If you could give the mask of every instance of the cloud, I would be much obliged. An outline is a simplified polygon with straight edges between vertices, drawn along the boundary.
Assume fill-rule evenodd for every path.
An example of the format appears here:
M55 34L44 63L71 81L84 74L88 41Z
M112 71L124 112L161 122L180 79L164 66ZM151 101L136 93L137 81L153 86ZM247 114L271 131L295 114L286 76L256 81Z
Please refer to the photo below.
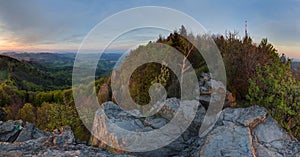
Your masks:
M25 2L17 0L11 0L7 1L0 1L0 22L3 25L0 25L0 29L5 30L6 34L10 34L8 38L9 38L25 45L35 45L48 43L49 44L54 44L58 42L67 42L71 41L80 43L80 37L85 35L84 29L80 28L85 22L82 17L86 15L82 9L80 12L75 12L75 10L78 5L74 5L75 8L71 9L63 7L59 8L60 4L51 4L50 6L41 1L31 0ZM66 4L61 4L62 5L66 6Z

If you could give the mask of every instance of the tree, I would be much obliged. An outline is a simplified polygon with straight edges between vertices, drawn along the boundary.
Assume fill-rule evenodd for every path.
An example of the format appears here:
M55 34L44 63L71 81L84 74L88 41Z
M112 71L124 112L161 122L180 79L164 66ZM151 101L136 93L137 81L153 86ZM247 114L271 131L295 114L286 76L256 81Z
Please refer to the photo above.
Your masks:
M34 106L32 105L33 104L27 103L20 109L19 113L20 117L23 121L26 121L31 123L35 123L36 121L36 116L35 111L36 113L35 109L36 110Z

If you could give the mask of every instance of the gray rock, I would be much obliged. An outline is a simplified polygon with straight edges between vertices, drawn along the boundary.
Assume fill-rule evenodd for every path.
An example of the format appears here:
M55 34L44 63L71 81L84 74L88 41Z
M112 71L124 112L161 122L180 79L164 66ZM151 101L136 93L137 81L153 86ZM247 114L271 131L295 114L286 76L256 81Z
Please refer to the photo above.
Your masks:
M263 143L270 143L277 140L291 140L291 137L287 134L285 130L282 129L274 119L269 116L264 121L255 127L252 131L253 135L258 139L258 142Z
M238 120L237 118L237 122L245 126L253 127L255 126L264 120L265 120L267 113L266 109L265 109L262 107L256 106L252 106L245 109L244 110L242 114L242 116L241 114Z
M210 80L211 78L211 74L207 73L201 73L201 77L206 81Z
M221 120L228 121L235 123L242 124L240 125L246 126L253 127L265 120L267 113L267 112L263 107L255 106L250 106L252 107L236 109L232 108L228 108L224 109L220 117Z
M255 153L257 157L284 157L280 154L275 152L270 151L270 150L259 143L258 142L254 142Z
M52 157L54 156L59 157L71 157L75 156L84 157L108 157L112 156L129 157L133 155L113 153L103 150L99 148L92 147L85 145L80 144L76 145L60 146L52 146L47 145L47 138L38 138L40 139L36 139L23 142L13 143L14 144L8 143L0 143L0 156L31 156Z
M158 129L162 127L168 123L168 122L167 120L163 118L147 117L144 122L145 123L155 129Z
M23 129L22 129L20 133L15 141L16 142L22 142L43 137L49 136L49 133L47 133L36 128L33 124L26 122L26 124Z
M264 121L259 124L252 130L253 138L254 140L255 138L255 152L256 150L258 156L268 156L266 155L275 156L283 156L300 157L300 142L295 141L292 137L287 134L285 130L282 129L272 117L268 116Z
M202 124L202 122L205 116L206 112L205 108L201 105L199 105L198 109L193 121L192 122L188 129L188 133L190 134L189 137L191 137L198 136L199 134L199 130Z
M209 105L212 100L211 101L211 96L209 95L200 95L198 98L198 99L201 104L202 105L207 109Z
M70 126L66 126L62 128L61 131L62 133L59 135L54 137L53 142L56 145L62 147L60 146L65 146L73 144L75 144L75 137L73 133L73 131L72 131Z
M158 113L161 116L166 119L171 120L176 112L180 105L180 101L176 98L169 98L171 99L167 99L164 103L163 101L164 105Z
M20 131L16 129L16 125L22 125L23 122L20 120L18 121L10 121L3 123L0 127L0 142L11 142L15 141L16 137L17 138Z
M202 106L199 106L196 116L189 128L180 136L168 145L158 149L149 152L137 153L129 153L119 154L115 152L111 152L104 148L98 148L89 146L82 144L75 144L75 137L70 127L65 127L56 133L44 132L35 128L31 123L26 123L26 127L21 131L17 131L15 125L22 125L22 121L11 121L0 123L0 139L7 142L0 142L0 156L99 156L183 156L193 156L238 157L242 156L249 157L255 156L256 157L300 157L300 142L296 141L283 130L279 126L275 120L268 116L266 111L263 107L254 106L247 108L238 108L236 109L228 108L222 111L218 121L206 135L200 138L198 132L206 112ZM128 130L150 131L164 126L164 125L170 121L159 114L145 118L135 117L124 111L117 105L107 101L106 114L115 123ZM100 115L95 117L95 128L102 136L110 138L114 145L120 143L107 129L103 116ZM174 98L165 102L167 107L163 113L167 113L167 117L171 118L177 109L176 104L180 102ZM182 115L182 119L186 118L190 115ZM194 103L188 101L185 103Z
M222 126L217 127L210 132L207 137L204 146L200 149L199 156L210 157L210 156L219 157L223 156L240 157L240 156L247 157L252 157L251 139L249 137L249 131L247 127L240 126L235 124L231 122L227 122Z

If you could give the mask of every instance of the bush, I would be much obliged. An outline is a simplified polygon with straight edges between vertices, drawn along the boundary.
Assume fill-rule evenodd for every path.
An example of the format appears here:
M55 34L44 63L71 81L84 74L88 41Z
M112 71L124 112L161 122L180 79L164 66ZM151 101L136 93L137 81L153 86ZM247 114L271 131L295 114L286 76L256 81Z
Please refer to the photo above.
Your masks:
M268 109L271 116L275 118L280 125L297 138L300 139L300 96L299 91L300 87L300 83L293 77L289 62L286 64L282 63L279 59L273 61L273 64L263 66L259 65L257 68L257 76L249 81L250 82L249 91L247 98L249 100L249 104L262 106Z
M20 118L24 121L32 123L35 123L36 117L35 111L35 107L31 104L30 103L26 103L20 110L19 112Z

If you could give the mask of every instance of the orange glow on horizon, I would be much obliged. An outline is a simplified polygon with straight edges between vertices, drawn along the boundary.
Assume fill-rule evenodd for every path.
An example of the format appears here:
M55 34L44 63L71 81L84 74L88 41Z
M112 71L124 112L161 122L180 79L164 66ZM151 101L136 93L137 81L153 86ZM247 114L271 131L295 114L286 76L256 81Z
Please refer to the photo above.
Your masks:
M79 47L75 44L71 45L61 45L57 44L51 45L38 45L38 44L34 46L30 45L24 45L24 43L22 43L15 41L10 41L6 39L4 39L0 37L0 51L77 51ZM291 45L278 45L274 44L275 47L278 51L278 53L283 53L287 56L291 58L300 59L300 45L293 44ZM128 50L127 49L129 48L125 47L119 47L115 49L121 50L120 49ZM100 50L98 49L89 49L92 50Z
M279 53L283 53L287 56L295 59L300 59L300 46L298 45L287 45L289 46L283 45L279 45L281 46L275 46L275 47L278 51Z

